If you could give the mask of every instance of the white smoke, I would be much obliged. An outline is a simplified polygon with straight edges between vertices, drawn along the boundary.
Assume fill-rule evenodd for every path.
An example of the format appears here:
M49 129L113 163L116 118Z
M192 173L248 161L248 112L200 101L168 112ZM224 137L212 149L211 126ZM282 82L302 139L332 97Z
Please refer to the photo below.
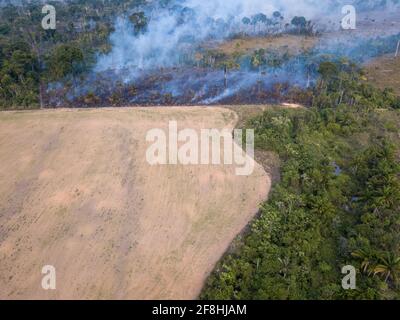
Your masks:
M275 11L281 11L291 16L298 15L302 15L306 17L311 18L322 11L321 8L326 12L328 3L329 7L332 1L298 0L272 0L268 1L264 0L213 0L187 0L187 6L194 8L203 15L215 18L225 18L229 16L241 17L248 16L259 13L263 13L270 16Z

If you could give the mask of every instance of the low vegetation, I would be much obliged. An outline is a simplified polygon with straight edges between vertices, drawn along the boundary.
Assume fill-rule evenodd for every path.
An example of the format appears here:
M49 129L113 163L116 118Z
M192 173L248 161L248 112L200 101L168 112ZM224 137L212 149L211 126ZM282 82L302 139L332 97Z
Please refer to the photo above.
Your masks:
M204 299L400 299L400 181L399 152L400 136L399 59L383 58L370 65L366 72L352 61L338 57L351 55L353 61L361 61L393 52L399 35L362 39L354 43L349 53L346 47L316 47L319 34L312 22L298 15L287 22L278 10L268 17L262 13L243 18L235 32L223 43L210 39L195 45L190 37L184 41L191 48L181 54L179 65L153 70L134 83L114 79L113 69L93 76L92 70L98 56L111 50L110 36L114 30L113 24L117 16L128 18L136 36L146 33L151 16L141 10L152 2L141 0L70 0L66 2L49 2L57 8L57 30L44 30L40 27L42 3L35 1L20 6L6 5L0 10L0 109L19 108L26 109L50 106L118 106L135 103L140 105L157 104L171 105L215 101L224 104L261 104L284 101L302 104L307 108L290 109L270 108L244 122L239 122L242 127L255 128L257 152L273 152L280 167L273 175L275 184L269 200L262 205L259 216L251 225L248 232L236 240L230 251L217 266L200 296ZM342 290L342 266L353 265L358 269L357 290ZM178 13L181 24L194 15L190 8L179 8ZM229 29L229 21L218 19L209 22L218 30ZM246 87L242 82L242 73L249 74L256 80ZM173 81L181 92L177 97L167 85ZM204 84L199 80L209 75L216 81ZM159 6L169 6L173 0L161 0ZM89 90L83 86L88 77L90 81ZM196 100L203 90L205 96ZM234 93L223 97L230 89ZM220 100L207 99L221 96Z

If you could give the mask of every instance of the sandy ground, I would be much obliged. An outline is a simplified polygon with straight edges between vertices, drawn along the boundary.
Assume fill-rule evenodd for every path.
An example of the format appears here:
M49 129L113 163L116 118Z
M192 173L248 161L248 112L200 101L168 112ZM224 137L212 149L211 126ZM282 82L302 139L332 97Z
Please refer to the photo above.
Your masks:
M393 53L390 55L386 55L375 59L371 61L364 66L367 72L367 76L368 80L374 85L381 89L392 88L397 95L400 96L400 55L395 58Z
M260 202L266 199L270 188L270 177L258 164L251 176L237 176L234 172L235 166L212 165L208 166L151 166L146 162L145 153L149 144L145 140L147 130L153 128L167 128L168 120L177 120L179 128L233 128L238 117L230 110L219 108L127 108L123 109L69 110L21 112L4 112L0 114L0 299L193 299L197 297L206 278L232 241L256 214ZM44 265L53 265L56 269L56 290L42 290L41 285L42 277L41 270Z
M232 54L236 52L243 54L253 53L254 51L259 49L274 50L280 50L289 52L291 54L298 54L315 46L318 41L318 39L314 37L310 37L293 35L283 35L285 36L269 37L261 37L261 36L249 38L237 39L225 41L222 43L210 43L203 45L207 49L217 49L226 54Z

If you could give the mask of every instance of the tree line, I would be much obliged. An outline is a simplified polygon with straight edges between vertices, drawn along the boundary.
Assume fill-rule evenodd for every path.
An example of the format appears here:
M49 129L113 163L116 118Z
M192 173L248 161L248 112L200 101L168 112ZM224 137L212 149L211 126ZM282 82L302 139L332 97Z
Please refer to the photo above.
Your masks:
M45 30L40 26L43 15L41 11L43 4L39 1L24 2L20 5L8 4L1 8L0 13L0 108L11 108L15 107L34 108L45 105L43 99L49 84L55 84L62 81L65 86L70 87L94 65L97 53L106 53L110 51L109 35L113 32L114 18L129 9L133 9L143 4L144 0L121 0L117 1L105 0L69 0L64 2L52 1L47 3L56 7L57 17L57 28L53 30Z
M220 262L210 277L201 295L203 299L400 299L400 197L399 134L400 125L399 102L390 90L380 91L365 85L363 70L343 60L325 62L319 66L320 77L314 91L315 99L311 108L302 110L284 110L277 108L269 110L249 121L245 127L255 128L257 149L276 152L280 160L280 175L272 190L269 200L262 204L259 217L251 224L249 232L236 240L234 248ZM356 290L343 290L341 281L344 276L341 271L345 265L353 265L357 269Z

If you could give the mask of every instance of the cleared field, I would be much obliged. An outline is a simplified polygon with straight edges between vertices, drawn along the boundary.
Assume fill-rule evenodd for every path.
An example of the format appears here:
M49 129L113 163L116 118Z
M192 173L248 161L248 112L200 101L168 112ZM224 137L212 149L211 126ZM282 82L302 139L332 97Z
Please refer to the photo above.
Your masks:
M169 120L177 120L179 128L234 128L238 116L231 110L218 108L126 108L117 109L0 112L0 299L192 299L197 297L206 278L235 237L257 213L259 203L267 198L270 187L270 176L257 164L252 176L236 176L234 166L213 165L205 166L149 166L144 155L149 144L145 141L146 133L151 128L167 128ZM43 265L53 265L56 269L57 289L45 291L41 287Z
M396 58L392 55L387 55L382 57L375 59L369 63L365 67L367 72L367 76L369 81L376 86L381 89L392 88L397 95L400 96L400 55Z

